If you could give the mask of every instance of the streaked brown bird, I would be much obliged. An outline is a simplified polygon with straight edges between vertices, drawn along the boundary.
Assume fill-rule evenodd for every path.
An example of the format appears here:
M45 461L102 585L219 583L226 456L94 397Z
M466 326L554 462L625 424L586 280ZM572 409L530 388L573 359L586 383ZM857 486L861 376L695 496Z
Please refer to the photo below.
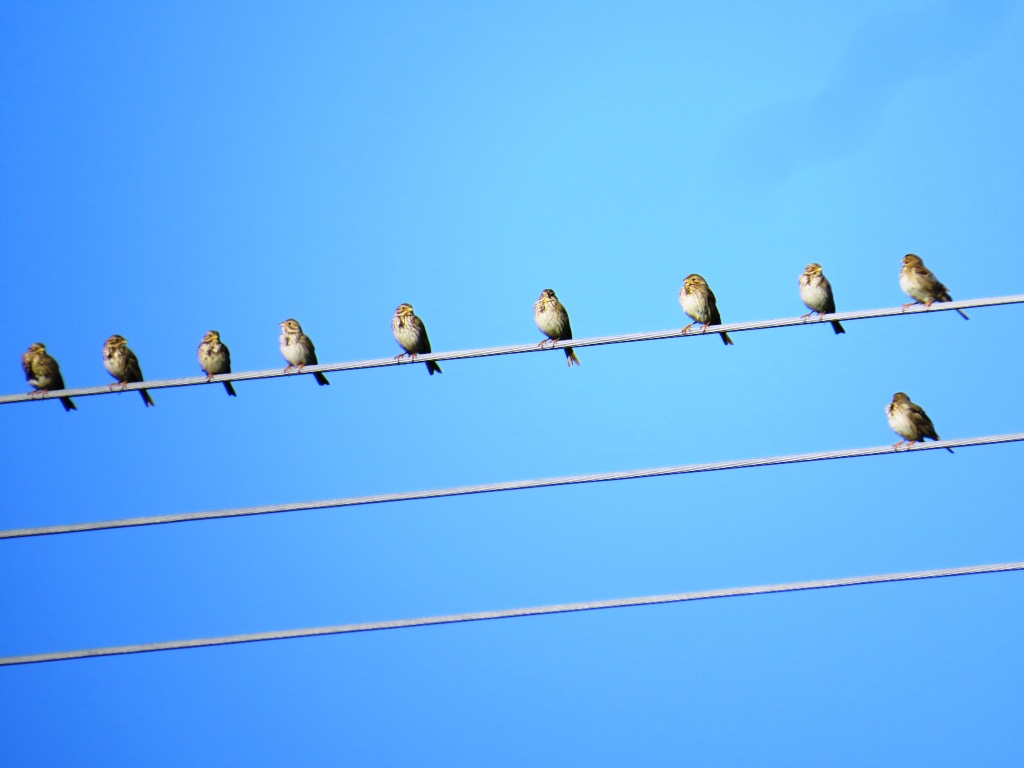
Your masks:
M137 357L127 346L127 341L119 335L114 334L107 339L103 348L104 364L107 370L121 385L122 390L127 383L143 382L143 377ZM146 389L140 389L139 392L147 407L155 405Z
M318 363L314 345L310 338L304 334L299 323L293 319L289 319L279 324L283 331L279 340L282 354L289 364L285 369L285 373L294 367L300 373L305 365L314 365ZM315 372L314 376L318 384L322 386L330 383L322 372Z
M198 360L202 369L207 375L207 382L215 375L231 373L230 353L228 347L221 342L219 331L211 330L205 334L198 348ZM229 396L236 396L236 393L230 381L223 381L224 386Z
M722 321L717 305L716 298L705 279L701 275L691 274L685 278L684 283L679 294L679 301L684 311L693 321L683 329L684 335L696 322L703 325L702 334L711 325L721 325ZM724 344L729 345L734 343L727 333L720 332Z
M888 422L893 431L904 439L893 445L896 449L905 444L910 445L928 438L937 441L941 439L938 435L931 420L920 406L912 402L908 396L900 391L894 394L892 402L886 407ZM947 448L949 452L953 453L953 449Z
M38 393L45 394L52 390L61 390L66 388L57 361L46 352L45 346L41 343L33 343L22 357L22 366L26 375L26 379ZM70 397L61 397L60 401L65 411L78 410Z
M537 326L552 342L573 339L568 313L552 289L544 289L534 307L534 316ZM568 347L564 349L569 367L581 364L572 348ZM547 341L542 341L540 345L544 345Z
M398 359L407 355L413 359L419 354L429 354L432 350L425 326L421 319L414 313L412 305L403 302L396 310L392 320L392 329L394 337L401 347L405 350L405 354L395 357ZM436 361L426 361L425 364L430 375L443 372Z
M813 311L804 316L805 318L815 313L819 315L835 313L836 309L832 288L820 265L816 263L810 263L799 277L800 296L805 305ZM845 330L838 321L830 321L835 334L844 334Z
M935 302L948 302L952 300L948 290L924 264L923 260L915 254L910 253L903 257L899 280L901 289L916 301L904 305L904 308L920 303L928 307ZM965 319L970 319L962 310L955 310Z

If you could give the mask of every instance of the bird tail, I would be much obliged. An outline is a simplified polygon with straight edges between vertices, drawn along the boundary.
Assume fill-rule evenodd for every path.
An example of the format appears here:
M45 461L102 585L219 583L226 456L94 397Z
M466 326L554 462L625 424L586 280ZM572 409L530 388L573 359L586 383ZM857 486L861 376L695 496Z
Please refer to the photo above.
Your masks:
M77 410L77 407L69 397L61 397L60 401L66 412L73 410Z
M733 340L729 337L728 333L719 333L725 345L732 345L734 344Z
M429 374L432 375L436 372L437 373L442 373L442 370L436 361L428 361L424 364L426 364Z
M317 382L320 386L329 385L330 383L323 373L319 372L315 372L314 375Z
M237 396L235 391L230 381L225 381L223 383L228 395L233 397Z
M838 321L832 321L831 324L835 334L844 334L845 330Z
M950 448L946 447L948 448L945 449L951 453L954 453L954 451Z
M958 309L956 310L965 320L969 320L969 317L962 311Z
M565 353L568 363L569 367L572 367L574 365L581 365L579 360L572 348L565 348Z
M140 389L139 391L145 403L146 407L155 406L155 404L146 389Z

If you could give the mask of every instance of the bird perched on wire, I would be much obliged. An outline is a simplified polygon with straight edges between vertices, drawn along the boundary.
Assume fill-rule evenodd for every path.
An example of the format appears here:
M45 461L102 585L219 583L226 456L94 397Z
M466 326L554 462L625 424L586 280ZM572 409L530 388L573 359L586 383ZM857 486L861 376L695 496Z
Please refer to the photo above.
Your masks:
M832 288L828 279L824 276L822 268L818 263L810 263L799 277L800 296L805 305L813 311L804 316L805 318L815 313L819 315L835 313L836 309ZM845 330L838 321L830 321L835 334L844 334Z
M202 369L207 375L207 382L215 375L231 373L230 353L228 347L221 342L219 331L211 330L205 334L198 348L198 360ZM224 381L223 383L228 395L235 397L236 393L230 381Z
M61 390L66 388L57 361L46 352L45 346L41 343L33 343L22 357L22 366L26 375L26 379L38 393L45 394L52 390ZM76 406L69 397L61 397L60 401L66 411L77 410Z
M537 327L553 342L573 339L569 317L565 308L561 303L552 289L544 289L534 307L534 317ZM569 367L580 365L580 361L570 346L564 349ZM540 347L545 344L546 340L541 342Z
M294 367L300 373L305 365L317 365L317 359L314 346L310 338L304 334L299 323L293 319L289 319L279 324L283 331L279 340L282 354L289 364L285 369L285 373ZM322 386L330 383L322 372L315 372L314 376L318 384Z
M121 336L115 334L108 338L103 346L104 365L107 370L121 385L122 390L127 383L143 382L143 377L137 357L127 346L127 341ZM155 405L146 389L140 389L139 392L147 407Z
M398 355L395 359L399 359L407 355L413 359L419 354L429 354L432 350L425 326L421 319L414 313L412 305L403 302L397 308L392 320L392 329L394 337L401 347L405 350L405 354ZM436 361L426 361L425 364L430 375L443 372Z
M716 298L705 279L701 275L691 274L685 278L684 283L679 294L679 301L684 311L693 321L681 331L685 334L696 323L703 324L702 333L711 325L721 325L722 321L717 305ZM734 343L727 333L720 332L724 344L729 345Z
M901 289L916 301L904 305L904 309L916 303L920 303L929 308L933 302L948 302L952 300L948 290L924 264L923 260L915 254L910 253L903 257L899 280ZM962 310L955 310L965 319L970 319Z
M941 438L937 435L934 425L923 409L918 405L912 402L908 396L900 391L894 394L892 402L886 407L888 422L893 431L904 439L892 446L897 449L905 443L909 445L929 438L938 442ZM953 453L953 449L947 448L949 452Z

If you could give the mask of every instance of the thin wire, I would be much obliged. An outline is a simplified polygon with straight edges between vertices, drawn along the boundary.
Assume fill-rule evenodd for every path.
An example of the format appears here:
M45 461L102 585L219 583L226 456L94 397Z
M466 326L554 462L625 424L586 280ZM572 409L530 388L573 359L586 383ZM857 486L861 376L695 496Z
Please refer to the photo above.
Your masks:
M205 520L355 506L570 485L625 480L818 461L893 454L1024 441L1024 432L999 435L956 439L914 444L911 448L897 451L890 445L867 448L838 450L760 458L644 469L506 482L315 501L153 516L18 529L0 530L0 539L9 539Z
M796 317L710 326L706 333L736 332L796 326L813 326L820 322L843 321L897 316L1024 303L1024 294L1000 297L964 300L933 304L930 308L918 305L836 313L813 318ZM239 381L300 375L293 372L285 373L282 367L268 370L241 372L217 375L208 380L206 375L164 380L150 380L125 385L124 390L118 385L104 385L81 388L0 396L0 405L64 397L80 397L109 394L141 389L155 389L212 384L229 381ZM543 349L536 343L417 355L416 360L387 358L339 363L328 363L306 366L302 370L303 374L357 370L408 364L412 362L442 361L538 352ZM575 339L545 344L543 350L682 338L681 331L672 330ZM695 331L684 336L703 336L703 332Z
M183 640L7 657L0 657L0 666L9 666L107 656L111 656L267 641L458 623L648 605L653 605L723 598L832 588L1024 570L1024 562L1006 563L789 583L701 591L663 595L605 600L396 620L246 634L200 639Z

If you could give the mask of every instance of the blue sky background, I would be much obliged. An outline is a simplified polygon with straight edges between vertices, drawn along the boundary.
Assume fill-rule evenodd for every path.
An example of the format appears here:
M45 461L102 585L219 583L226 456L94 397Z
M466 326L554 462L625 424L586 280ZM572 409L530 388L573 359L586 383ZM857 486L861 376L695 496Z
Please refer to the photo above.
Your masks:
M326 363L397 355L389 320L399 302L413 303L438 351L540 341L531 308L543 288L556 289L579 337L683 327L677 292L689 272L707 277L727 323L802 314L796 278L809 261L822 263L842 311L902 304L897 278L902 254L918 252L958 299L1022 293L1024 10L1019 2L860 2L856 3L298 3L4 3L0 8L0 249L4 260L0 392L25 391L19 356L38 340L58 359L69 387L105 384L101 344L113 332L127 337L149 379L198 375L195 349L207 329L219 329L238 371L281 366L278 322L297 317ZM5 766L364 765L1012 765L1020 752L1023 577L1009 574L0 669L0 748ZM155 408L145 410L137 394L83 398L69 415L55 401L3 407L0 527L13 528L894 443L883 409L898 389L925 407L944 438L1022 431L1020 306L854 322L837 338L827 325L736 334L734 348L708 337L580 349L581 368L567 369L561 352L450 362L431 378L421 365L333 374L328 389L305 377L239 383L233 400L218 386L154 391ZM1020 444L725 473L3 542L0 546L0 656L1022 559Z

